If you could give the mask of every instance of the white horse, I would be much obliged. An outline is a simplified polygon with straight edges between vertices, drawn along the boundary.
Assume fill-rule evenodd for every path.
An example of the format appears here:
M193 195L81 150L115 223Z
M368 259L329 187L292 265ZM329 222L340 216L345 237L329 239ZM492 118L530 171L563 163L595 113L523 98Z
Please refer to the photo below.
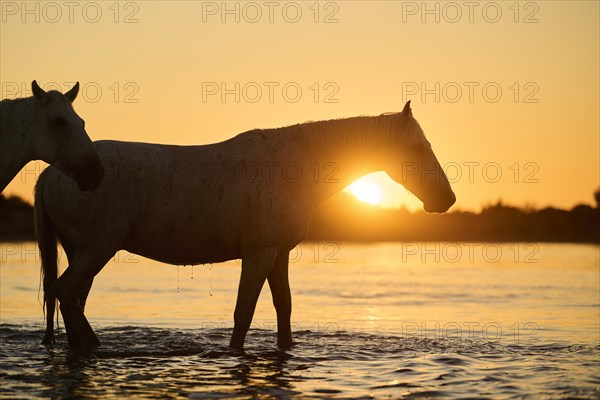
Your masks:
M65 94L55 91L44 92L34 80L32 84L33 96L14 100L7 99L0 101L0 193L28 161L39 159L53 165L77 182L80 190L92 190L99 186L104 173L101 163L84 128L84 122L75 112L71 104L75 99L79 90L79 82Z
M99 188L89 193L83 193L53 167L43 172L36 186L35 205L37 231L42 260L43 284L47 309L47 328L44 343L54 342L53 315L58 297L69 343L78 347L90 347L100 344L83 312L93 278L119 249L171 264L191 264L212 263L241 258L242 263L231 346L241 350L255 310L255 306L265 280L269 281L278 322L278 347L287 348L292 344L290 319L291 297L288 279L288 252L302 241L308 229L311 216L319 204L361 176L376 171L385 171L419 197L428 211L444 212L455 202L455 196L443 171L407 103L402 113L305 123L277 129L252 130L220 143L201 146L180 146L110 141L95 142L95 148L108 172ZM57 280L56 237L60 240L68 257L69 266Z

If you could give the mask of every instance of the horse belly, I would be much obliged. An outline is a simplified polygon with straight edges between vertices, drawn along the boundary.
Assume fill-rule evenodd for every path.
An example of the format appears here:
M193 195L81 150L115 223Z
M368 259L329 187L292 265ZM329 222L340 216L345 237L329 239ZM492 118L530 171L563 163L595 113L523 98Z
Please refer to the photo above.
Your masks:
M241 247L242 239L241 230L232 215L213 215L209 218L205 213L190 209L190 203L162 208L159 216L152 212L143 213L124 242L123 248L131 252L166 263L175 264L191 264L214 263L233 259L241 258Z
M191 265L222 262L233 259L241 258L241 244L238 242L233 242L229 238L227 242L218 240L206 241L196 239L192 236L187 237L157 238L134 237L125 241L123 249L136 254L162 262L177 265Z

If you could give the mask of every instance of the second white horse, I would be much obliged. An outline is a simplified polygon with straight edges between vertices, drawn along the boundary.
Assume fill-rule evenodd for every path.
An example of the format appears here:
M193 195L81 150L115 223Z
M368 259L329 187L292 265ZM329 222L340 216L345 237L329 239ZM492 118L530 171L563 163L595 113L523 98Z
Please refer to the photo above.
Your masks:
M33 96L19 99L5 99L0 102L0 193L29 161L40 159L54 166L76 181L81 190L93 190L100 184L104 171L99 159L85 130L84 122L76 113L71 104L77 96L79 88L79 82L65 94L55 91L44 92L34 80L32 86Z

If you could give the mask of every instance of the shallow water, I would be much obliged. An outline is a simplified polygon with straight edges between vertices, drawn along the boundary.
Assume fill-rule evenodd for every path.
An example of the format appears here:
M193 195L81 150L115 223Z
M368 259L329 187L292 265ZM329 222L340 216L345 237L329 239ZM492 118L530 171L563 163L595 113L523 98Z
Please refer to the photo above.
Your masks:
M600 247L587 245L515 244L388 243L364 245L325 243L305 243L293 254L290 268L294 305L294 348L284 353L276 349L275 318L267 286L263 291L244 354L227 348L240 264L234 261L212 266L172 267L121 252L97 277L86 312L103 345L90 353L78 353L68 349L62 329L57 346L42 347L42 312L38 301L39 267L34 244L0 244L0 397L158 397L219 398L284 397L345 398L378 397L400 398L465 397L597 398L600 393L599 337Z

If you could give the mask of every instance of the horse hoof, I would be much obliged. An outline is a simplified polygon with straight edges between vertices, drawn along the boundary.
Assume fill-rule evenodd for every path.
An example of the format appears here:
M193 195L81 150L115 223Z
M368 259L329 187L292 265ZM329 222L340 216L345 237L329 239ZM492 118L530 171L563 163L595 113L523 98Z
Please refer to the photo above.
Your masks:
M87 349L94 349L100 346L100 341L96 338L94 336L94 338L87 341L83 343L80 347L80 348Z
M44 338L41 343L43 345L52 345L56 343L54 337L44 337Z
M83 340L82 339L76 340L69 340L68 344L71 348L79 350L91 350L96 348L100 346L100 341L95 337L91 338L90 338Z
M285 351L289 350L292 348L293 342L289 341L289 342L287 341L282 343L278 342L277 345L278 349Z
M229 347L231 349L239 352L243 352L244 350L244 343L239 341L233 340L233 338L230 342Z

